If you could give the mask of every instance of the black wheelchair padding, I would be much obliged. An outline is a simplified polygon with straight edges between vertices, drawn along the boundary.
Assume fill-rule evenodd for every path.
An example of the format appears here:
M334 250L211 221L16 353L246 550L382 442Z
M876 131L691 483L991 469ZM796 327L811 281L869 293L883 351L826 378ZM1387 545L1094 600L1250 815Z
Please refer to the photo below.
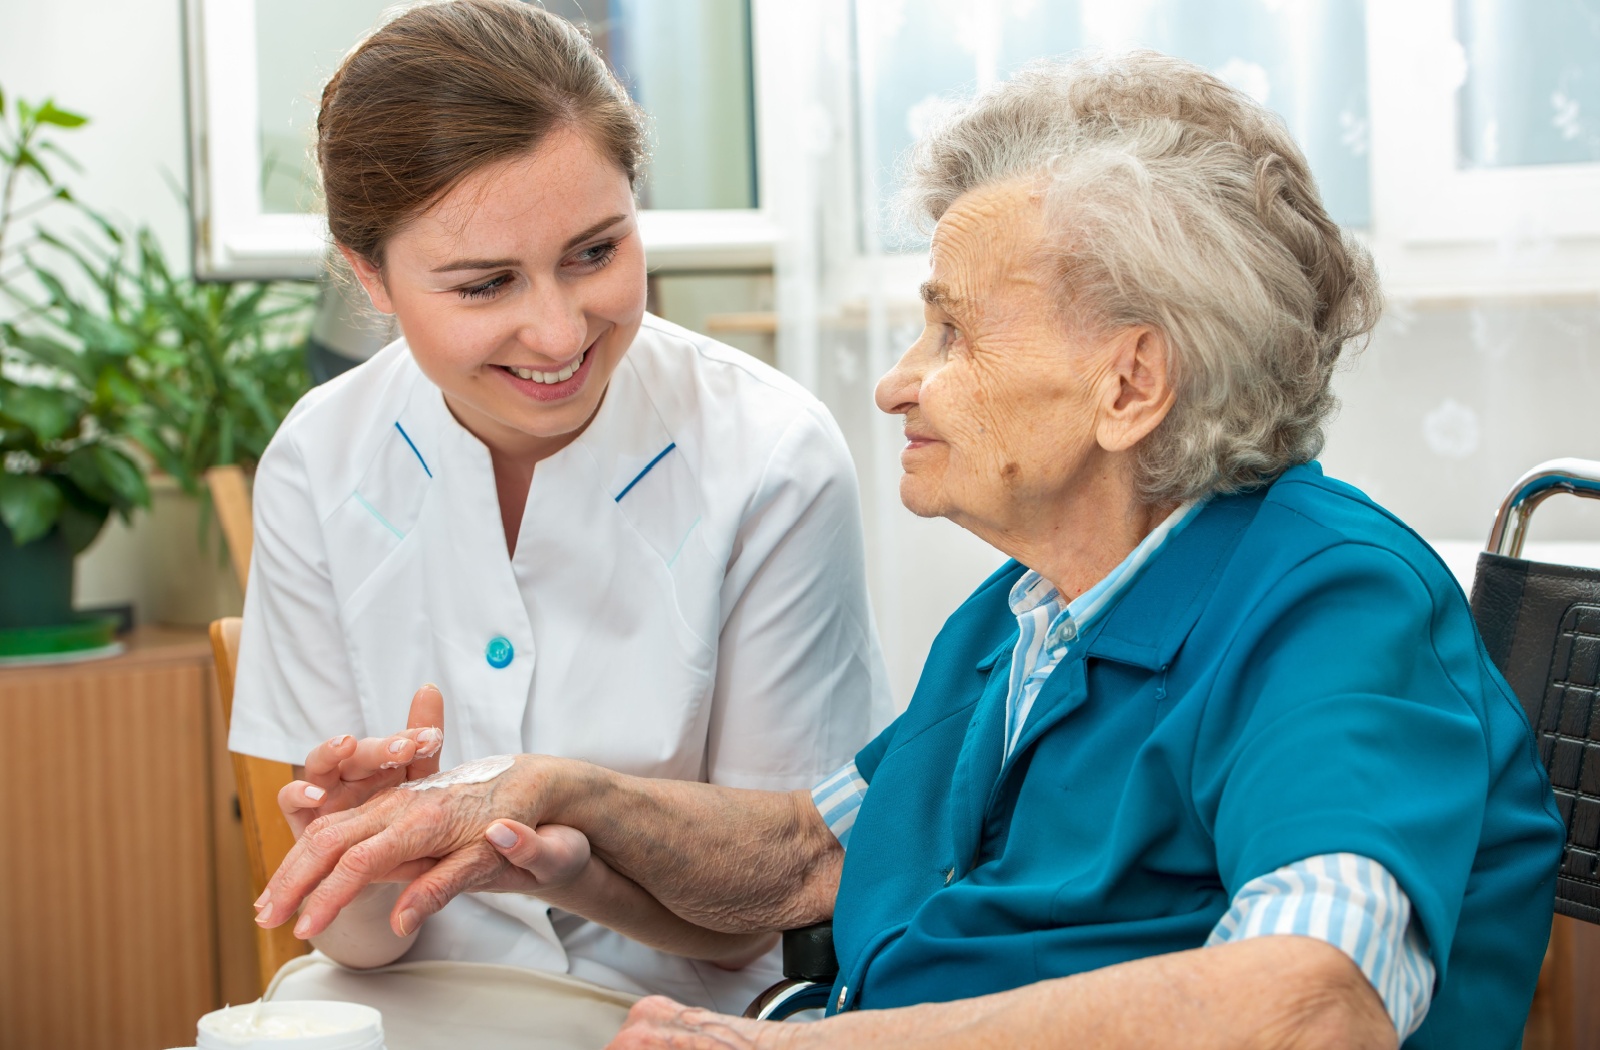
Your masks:
M1480 556L1472 596L1473 611L1489 653L1526 709L1567 833L1557 884L1556 912L1600 924L1600 711L1595 702L1600 689L1600 570L1552 565L1483 552Z
M831 920L809 926L784 931L782 954L784 976L790 979L832 985L837 975L838 967L833 942Z

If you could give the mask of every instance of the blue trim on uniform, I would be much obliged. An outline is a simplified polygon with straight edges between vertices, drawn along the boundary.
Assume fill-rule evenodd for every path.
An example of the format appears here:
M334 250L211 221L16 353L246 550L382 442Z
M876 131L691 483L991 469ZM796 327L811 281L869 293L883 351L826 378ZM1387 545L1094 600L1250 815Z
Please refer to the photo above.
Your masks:
M671 557L666 563L667 568L672 568L695 530L701 522L702 518L698 516L686 532L683 538Z
M397 430L416 456L430 480L433 476L425 460L415 444L398 421L395 421L394 425Z
M615 498L614 502L619 503L662 459L676 447L675 440L654 457L628 484Z
M371 504L357 491L352 493L353 498L372 515L381 524L400 539L405 539L405 534L390 522Z

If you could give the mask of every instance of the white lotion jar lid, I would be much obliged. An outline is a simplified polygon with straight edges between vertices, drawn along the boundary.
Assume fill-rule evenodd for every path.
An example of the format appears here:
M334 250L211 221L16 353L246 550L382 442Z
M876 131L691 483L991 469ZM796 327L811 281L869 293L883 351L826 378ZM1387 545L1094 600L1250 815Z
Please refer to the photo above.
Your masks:
M384 1040L381 1015L375 1008L355 1003L309 1000L285 1000L229 1007L207 1014L201 1018L197 1027L197 1050L383 1050Z

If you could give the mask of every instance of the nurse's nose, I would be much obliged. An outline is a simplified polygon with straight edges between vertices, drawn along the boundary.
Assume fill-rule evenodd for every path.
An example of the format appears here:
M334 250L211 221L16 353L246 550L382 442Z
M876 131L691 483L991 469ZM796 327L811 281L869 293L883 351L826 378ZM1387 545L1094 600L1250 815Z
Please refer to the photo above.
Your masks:
M569 361L581 352L587 344L588 326L582 303L575 290L565 287L558 281L535 289L526 299L526 305L518 321L517 342L544 359L544 363L559 365Z

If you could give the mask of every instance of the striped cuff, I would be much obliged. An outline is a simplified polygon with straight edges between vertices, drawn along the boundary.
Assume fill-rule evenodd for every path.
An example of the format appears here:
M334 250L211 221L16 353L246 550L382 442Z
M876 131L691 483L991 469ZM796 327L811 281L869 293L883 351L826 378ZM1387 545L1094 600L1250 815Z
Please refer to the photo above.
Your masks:
M1207 946L1276 934L1295 934L1316 938L1337 947L1353 960L1379 994L1402 1042L1420 1026L1430 1006L1436 972L1419 925L1411 920L1411 902L1392 875L1378 862L1349 852L1316 856L1281 868L1245 884L1233 898L1230 909L1209 935Z
M869 784L860 776L855 762L851 761L811 789L813 801L826 824L843 847L847 847L850 833Z

